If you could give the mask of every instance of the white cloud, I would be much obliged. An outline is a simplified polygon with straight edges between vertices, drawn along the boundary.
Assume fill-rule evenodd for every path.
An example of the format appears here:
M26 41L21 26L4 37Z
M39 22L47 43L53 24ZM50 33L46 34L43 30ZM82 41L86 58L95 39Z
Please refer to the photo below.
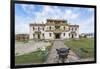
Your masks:
M93 33L94 31L94 16L91 17L86 20L85 19L83 23L83 20L81 23L81 21L78 23L80 27L80 33Z
M29 24L31 21L31 19L27 17L24 17L24 18L21 16L16 15L15 18L15 33L29 33Z
M21 6L24 12L28 14L33 14L33 10L35 9L34 5L29 4L31 5L28 4L21 4Z
M16 34L23 33L29 33L29 24L28 24L18 23L20 24L15 24L15 30Z
M95 31L94 30L94 17L93 19L94 16L91 17L85 20L84 21L80 20L80 15L82 15L78 12L77 11L81 9L79 8L74 8L74 10L66 8L67 9L61 10L61 6L60 8L56 6L47 6L47 5L42 7L41 11L35 12L34 12L35 6L33 5L27 5L23 4L22 7L25 13L26 11L26 13L30 15L26 17L18 16L17 17L18 20L15 21L19 23L16 23L16 25L15 29L17 33L23 33L21 32L26 33L30 32L29 31L29 24L32 23L39 23L46 22L46 20L51 18L52 19L64 19L69 21L67 22L70 22L72 24L78 24L80 27L80 32L88 32L86 31L91 32ZM94 10L92 9L88 9L88 11L92 12ZM35 15L33 16L32 17L33 14ZM30 16L31 14L31 17Z
M53 6L43 6L43 10L42 8L41 12L37 12L35 13L36 15L35 21L42 22L40 21L45 21L47 19L51 19L49 18L54 19L67 19L65 20L70 19L77 19L79 15L78 13L73 13L72 10L65 8L67 9L61 10L59 7L55 6L51 7Z

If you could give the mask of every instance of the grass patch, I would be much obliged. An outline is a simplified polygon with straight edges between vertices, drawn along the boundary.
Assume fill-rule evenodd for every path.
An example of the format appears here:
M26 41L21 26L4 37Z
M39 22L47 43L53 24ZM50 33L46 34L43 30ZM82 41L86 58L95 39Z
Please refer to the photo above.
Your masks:
M73 39L65 40L65 45L66 45L72 49L76 54L80 56L80 58L93 58L94 56L94 39L92 38L82 38L78 40Z
M26 54L18 56L15 56L15 64L26 64L37 63L41 63L45 62L48 56L49 51L50 51L52 46L47 46L46 50L45 51L41 51L40 48L38 51Z
M43 63L45 61L46 53L45 52L37 51L35 52L34 52L22 55L18 56L15 57L15 63L18 64L25 64L38 63Z

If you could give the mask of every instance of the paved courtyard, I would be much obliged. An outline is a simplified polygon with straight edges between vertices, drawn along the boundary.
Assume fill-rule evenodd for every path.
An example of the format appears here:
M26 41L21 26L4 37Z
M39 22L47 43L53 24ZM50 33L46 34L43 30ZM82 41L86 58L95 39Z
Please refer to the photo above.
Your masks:
M15 54L17 54L17 56L22 55L26 53L34 52L35 51L39 48L41 48L45 46L48 46L52 43L48 42L45 42L41 41L37 42L33 41L31 41L27 43L19 42L15 44ZM64 41L62 40L55 40L53 44L52 48L49 54L46 62L44 62L44 64L57 63L58 63L58 55L56 49L63 48L68 48L68 46L64 45ZM77 56L74 52L70 50L68 57L65 61L66 63L73 62L87 61L92 61L95 59L90 58L84 59L80 59L79 56Z
M54 44L50 53L48 57L46 62L45 63L45 64L50 63L58 63L58 59L57 56L58 58L57 53L56 49L63 48L68 48L65 44L64 46L64 41L59 40L55 40L57 41L54 41ZM74 62L88 61L93 61L94 59L93 58L81 59L80 58L80 57L76 55L73 51L70 50L68 57L65 61L65 63Z
M68 47L64 45L63 41L59 40L55 40L57 41L54 41L54 44L50 53L46 62L44 63L57 63L58 59L57 61L57 53L56 49L63 48L68 48ZM79 57L74 53L73 53L71 50L69 54L71 55L69 55L67 60L64 62L74 62L79 61Z

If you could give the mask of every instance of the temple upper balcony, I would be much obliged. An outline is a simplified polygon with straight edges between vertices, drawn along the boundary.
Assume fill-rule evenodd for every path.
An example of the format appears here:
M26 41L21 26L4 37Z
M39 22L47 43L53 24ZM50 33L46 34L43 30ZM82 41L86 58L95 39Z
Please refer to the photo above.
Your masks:
M49 25L48 29L44 30L50 32L65 32L69 31L69 27L61 26L52 26L54 27L50 26Z

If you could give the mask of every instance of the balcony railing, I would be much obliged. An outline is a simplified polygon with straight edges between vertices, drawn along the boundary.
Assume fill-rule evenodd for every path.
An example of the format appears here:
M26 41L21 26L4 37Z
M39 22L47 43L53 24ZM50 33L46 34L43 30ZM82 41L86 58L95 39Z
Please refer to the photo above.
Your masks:
M50 29L52 30L47 30L45 31L52 32L62 32L69 31L69 29L64 29L66 30L62 29L52 29L54 30Z
M35 33L41 33L40 29L39 31L35 31Z

